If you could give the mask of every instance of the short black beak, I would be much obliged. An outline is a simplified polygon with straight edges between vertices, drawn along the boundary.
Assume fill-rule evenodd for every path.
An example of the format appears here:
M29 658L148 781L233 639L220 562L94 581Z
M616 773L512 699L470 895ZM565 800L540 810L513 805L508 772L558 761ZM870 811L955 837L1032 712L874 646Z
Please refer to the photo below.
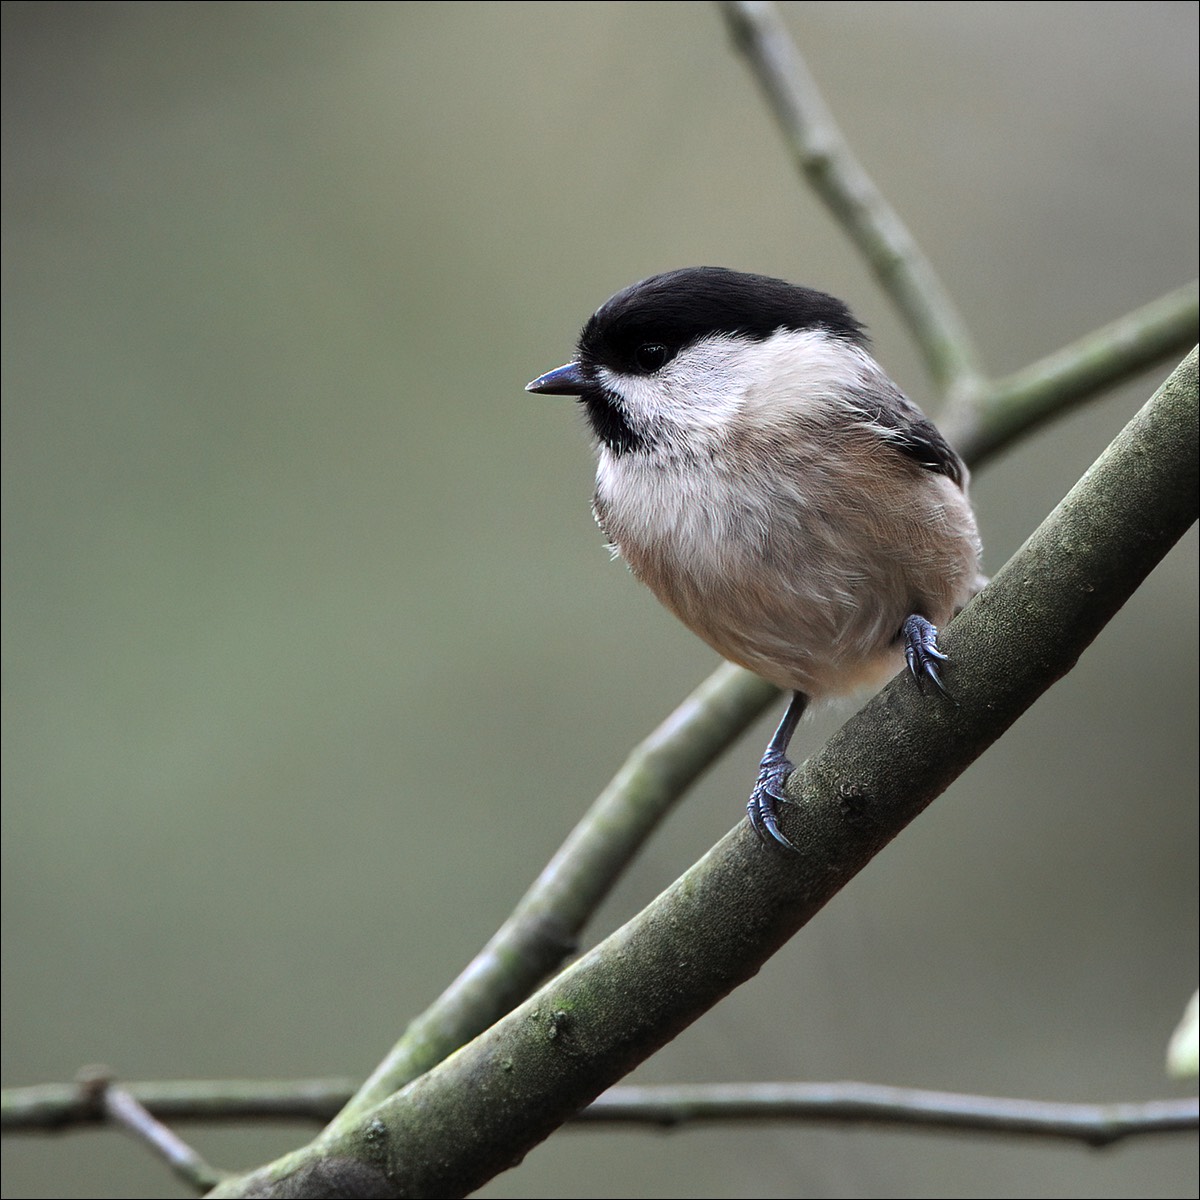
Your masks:
M585 379L579 364L572 362L544 374L526 385L527 392L552 395L580 396L585 390Z

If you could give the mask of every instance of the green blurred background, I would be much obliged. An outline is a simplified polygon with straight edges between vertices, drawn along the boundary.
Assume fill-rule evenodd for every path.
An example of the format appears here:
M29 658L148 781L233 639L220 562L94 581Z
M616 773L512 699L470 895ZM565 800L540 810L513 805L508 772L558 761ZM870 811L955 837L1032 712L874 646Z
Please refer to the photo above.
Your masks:
M847 297L872 328L879 357L918 400L930 391L905 334L846 240L802 186L713 6L699 3L4 4L3 731L4 1083L62 1080L98 1060L129 1078L361 1075L481 945L635 742L716 664L606 553L589 514L591 452L571 402L525 396L525 380L565 360L582 319L617 287L671 266L714 262L801 280ZM1039 1098L1129 1101L1192 1090L1163 1078L1163 1047L1196 981L1197 547L1194 529L1066 679L755 979L636 1074L641 1081L846 1078ZM785 14L850 141L936 262L995 372L1015 369L1196 274L1196 5L882 4L786 5ZM1154 1140L1104 1153L1048 1144L778 1126L675 1133L562 1132L484 1190L484 1196L1190 1196L1197 1187L1194 1139ZM991 464L974 485L990 571L997 569L1151 392L1166 365ZM185 1195L144 1151L111 1132L4 1143L5 1196ZM600 914L591 938L631 915L739 818L766 727L741 744L671 819ZM185 1131L220 1165L249 1166L302 1140L300 1129ZM796 750L819 743L845 714L826 713L804 726Z

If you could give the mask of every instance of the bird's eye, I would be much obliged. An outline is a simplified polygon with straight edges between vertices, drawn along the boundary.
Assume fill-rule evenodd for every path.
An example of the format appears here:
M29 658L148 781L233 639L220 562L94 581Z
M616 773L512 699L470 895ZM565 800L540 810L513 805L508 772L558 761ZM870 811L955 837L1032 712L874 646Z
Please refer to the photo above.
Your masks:
M637 347L634 353L634 360L638 368L648 374L653 373L661 368L666 362L668 358L668 352L666 346L658 343L646 343Z

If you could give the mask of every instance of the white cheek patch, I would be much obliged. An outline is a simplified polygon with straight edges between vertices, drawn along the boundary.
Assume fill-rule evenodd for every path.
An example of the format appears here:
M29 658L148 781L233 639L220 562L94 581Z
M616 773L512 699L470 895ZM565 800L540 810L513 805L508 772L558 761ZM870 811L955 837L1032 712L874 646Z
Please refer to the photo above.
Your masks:
M841 404L848 393L862 389L879 375L879 368L865 351L855 344L833 337L821 329L782 330L756 347L760 379L764 385L753 389L745 396L747 414L752 415L785 405L793 412L825 408L831 403Z

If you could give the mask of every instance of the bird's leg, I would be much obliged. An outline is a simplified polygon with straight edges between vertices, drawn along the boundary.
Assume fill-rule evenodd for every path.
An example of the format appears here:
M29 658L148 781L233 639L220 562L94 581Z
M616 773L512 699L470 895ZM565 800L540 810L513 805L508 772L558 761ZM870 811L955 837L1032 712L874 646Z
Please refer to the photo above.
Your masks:
M788 850L798 853L798 848L783 834L778 824L778 805L788 802L783 790L786 780L794 766L787 756L787 748L808 703L807 695L797 691L793 695L788 707L761 760L758 776L747 806L750 824L762 840L771 841Z
M792 699L761 760L758 775L747 806L750 824L762 840L772 842L790 851L799 852L778 826L779 805L788 802L784 789L787 778L794 768L787 756L788 745L808 704L808 696L798 691L793 693ZM903 638L907 666L919 685L923 686L925 679L931 680L942 693L948 695L940 675L939 664L948 658L937 646L937 629L929 620L914 613L904 621L899 635Z
M925 678L930 679L943 694L948 694L941 680L938 663L946 661L947 656L937 648L937 628L924 617L914 614L906 618L900 630L904 641L907 666L919 685L923 687Z

